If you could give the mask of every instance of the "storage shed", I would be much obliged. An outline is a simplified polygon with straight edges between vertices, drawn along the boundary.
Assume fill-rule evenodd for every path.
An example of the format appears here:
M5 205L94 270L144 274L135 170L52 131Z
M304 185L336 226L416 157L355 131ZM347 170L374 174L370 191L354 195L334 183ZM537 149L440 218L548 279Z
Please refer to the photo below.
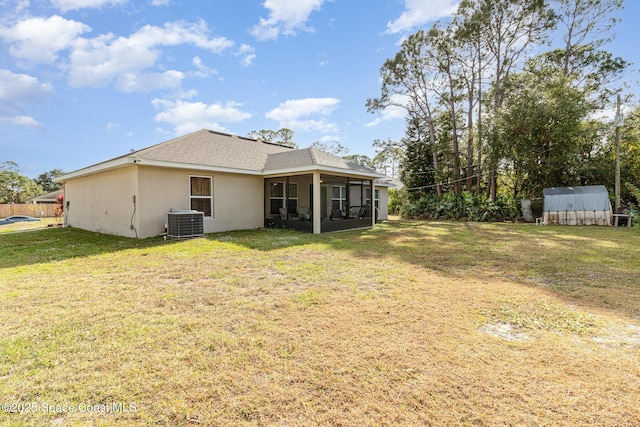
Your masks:
M606 187L602 185L597 185L593 186L567 187L559 187L545 188L543 191L544 197L543 224L580 225L611 225L613 212Z

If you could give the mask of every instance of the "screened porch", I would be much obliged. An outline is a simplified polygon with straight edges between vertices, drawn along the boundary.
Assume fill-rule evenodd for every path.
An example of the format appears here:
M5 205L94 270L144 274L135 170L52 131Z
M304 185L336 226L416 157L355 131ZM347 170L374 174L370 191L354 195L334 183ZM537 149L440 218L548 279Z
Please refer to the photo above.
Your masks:
M284 228L307 232L318 233L370 227L375 224L378 193L372 180L355 177L316 173L311 174L270 177L265 179L265 227Z

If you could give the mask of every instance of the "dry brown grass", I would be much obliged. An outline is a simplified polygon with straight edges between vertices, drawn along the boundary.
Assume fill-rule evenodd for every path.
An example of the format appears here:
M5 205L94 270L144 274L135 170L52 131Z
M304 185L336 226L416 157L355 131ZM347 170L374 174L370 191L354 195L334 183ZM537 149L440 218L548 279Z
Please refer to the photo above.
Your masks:
M0 319L0 396L7 402L68 405L132 402L137 406L134 413L0 413L2 425L302 425L637 425L640 418L640 328L639 233L601 228L547 228L506 224L482 224L394 221L370 230L319 236L271 230L222 234L174 244L103 237L68 229L37 232L20 248L9 248L19 236L0 236L0 262Z

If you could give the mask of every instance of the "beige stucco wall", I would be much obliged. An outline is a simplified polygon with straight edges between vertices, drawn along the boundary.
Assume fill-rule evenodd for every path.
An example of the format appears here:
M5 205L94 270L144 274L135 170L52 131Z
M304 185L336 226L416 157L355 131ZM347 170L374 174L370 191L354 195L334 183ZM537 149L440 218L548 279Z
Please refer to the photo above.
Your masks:
M388 193L388 187L376 187L377 190L379 190L378 220L388 220L388 204L389 200Z
M192 170L171 169L145 166L139 166L139 237L149 237L163 233L165 225L165 213L171 209L176 210L190 209L189 194L189 176L196 176L212 177L213 187L213 217L204 219L204 228L206 233L234 230L259 228L264 225L263 208L263 178L258 176L243 175Z
M135 232L130 228L133 209L133 203L130 196L137 194L137 178L136 167L132 165L122 168L68 181L65 185L65 206L65 221L70 226L97 232L131 237L135 237Z
M165 213L171 210L182 210L190 208L189 195L189 176L210 176L213 180L213 218L205 218L204 227L206 233L234 230L259 228L264 225L263 212L263 177L192 170L173 169L136 165L131 165L111 171L70 180L65 183L65 201L69 203L66 221L70 226L92 231L129 237L137 237L144 238L163 234L165 226ZM132 196L136 195L136 211L134 216ZM136 230L131 228L132 223Z
M129 237L144 238L163 234L165 227L165 213L171 210L182 210L189 209L190 176L211 176L213 184L213 218L205 218L204 227L206 233L261 228L264 224L264 214L269 202L264 193L264 179L259 176L164 168L132 164L114 170L70 180L65 183L65 202L70 203L65 217L68 225L92 231ZM311 175L290 177L290 182L298 182L298 206L309 206ZM380 186L378 219L388 219L388 190ZM360 197L359 190L351 196L354 201ZM132 196L136 196L135 216Z

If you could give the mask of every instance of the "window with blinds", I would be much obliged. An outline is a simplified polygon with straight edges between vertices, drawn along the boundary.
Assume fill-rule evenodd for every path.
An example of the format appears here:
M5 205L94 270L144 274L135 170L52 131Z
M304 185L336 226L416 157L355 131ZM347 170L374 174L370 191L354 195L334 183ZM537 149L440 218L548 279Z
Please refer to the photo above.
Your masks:
M213 209L212 186L212 178L210 177L190 176L190 206L192 210L203 212L205 217L213 217Z

